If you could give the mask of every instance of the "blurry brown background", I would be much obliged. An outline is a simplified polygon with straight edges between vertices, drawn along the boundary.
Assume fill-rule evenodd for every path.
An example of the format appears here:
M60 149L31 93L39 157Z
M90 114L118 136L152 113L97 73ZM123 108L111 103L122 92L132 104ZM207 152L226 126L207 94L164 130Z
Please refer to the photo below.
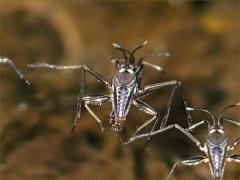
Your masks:
M240 14L239 10L240 6L239 1L183 1L179 0L143 2L79 1L6 1L1 1L2 26L1 45L1 54L14 60L17 65L33 85L29 87L22 82L8 66L1 66L1 158L2 162L1 171L2 175L11 179L24 178L51 178L56 177L69 178L87 178L91 179L102 178L124 178L128 179L139 178L164 178L169 172L174 162L195 155L201 155L200 151L185 137L181 133L173 131L154 137L146 147L144 140L123 147L118 139L129 137L136 127L150 117L140 112L133 107L128 118L125 134L117 136L108 129L103 134L94 119L84 109L79 125L74 134L69 133L76 111L76 100L79 90L79 72L75 71L56 72L45 70L33 70L26 67L28 63L44 62L56 64L87 64L110 81L114 74L116 68L107 59L112 56L117 57L121 55L111 45L114 41L130 49L149 39L149 44L136 55L140 56L153 52L168 51L171 55L168 59L155 58L148 61L166 67L166 74L155 72L147 67L144 72L143 85L175 79L182 81L188 102L191 106L209 109L216 114L226 106L240 100L239 26ZM210 171L207 163L196 167L178 167L174 174L175 179L190 179L211 178ZM163 113L171 89L166 88L151 96L145 98L144 100ZM170 117L169 124L175 122L185 126L185 118L180 99L176 95ZM91 76L87 76L86 94L107 94L106 89L96 82ZM235 163L227 163L225 170L225 179L240 178L240 165ZM93 108L107 127L111 104ZM225 123L227 135L231 144L239 135L240 129ZM206 125L194 133L203 143L206 137ZM239 119L239 108L227 112L232 118ZM193 116L195 122L207 117L196 112ZM239 146L235 152L240 152Z

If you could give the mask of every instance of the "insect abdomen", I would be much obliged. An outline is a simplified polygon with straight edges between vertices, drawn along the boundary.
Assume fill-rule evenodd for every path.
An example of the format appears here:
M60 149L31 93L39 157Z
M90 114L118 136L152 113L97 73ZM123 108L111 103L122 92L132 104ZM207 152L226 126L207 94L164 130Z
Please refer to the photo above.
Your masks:
M227 140L223 132L217 131L215 131L209 135L207 143L210 161L210 164L211 172L215 180L221 180L223 176L225 163L226 153L227 144Z
M213 168L213 173L215 178L217 179L221 179L221 178L223 174L224 168L223 169L224 165L224 158L225 154L224 149L219 147L216 147L210 150L210 151Z
M130 97L131 95L130 90L129 90L126 88L121 88L116 91L116 118L126 118L126 114L127 115L130 104L129 102L131 97Z

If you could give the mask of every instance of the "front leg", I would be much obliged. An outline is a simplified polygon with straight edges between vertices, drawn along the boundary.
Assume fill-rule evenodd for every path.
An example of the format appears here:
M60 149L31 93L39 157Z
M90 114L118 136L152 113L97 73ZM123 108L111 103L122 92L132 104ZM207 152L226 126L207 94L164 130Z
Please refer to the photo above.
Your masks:
M84 69L81 69L80 84L80 90L77 100L77 112L75 117L73 126L72 127L71 131L72 133L75 129L79 120L81 115L82 105L82 100L84 91L85 79L85 73Z
M20 78L21 79L25 81L26 83L26 84L30 85L30 82L26 79L25 78L23 74L21 72L17 67L14 62L10 59L6 57L1 57L0 60L0 64L7 64L11 67L13 68L16 73Z
M85 73L85 71L89 73L94 76L97 80L103 83L107 88L111 88L108 82L99 74L92 69L88 67L85 65L66 65L68 66L62 65L56 65L44 63L38 63L34 64L28 64L27 66L31 68L44 68L58 70L76 70L81 69L82 73L84 71Z
M180 90L180 94L184 104L185 111L187 118L189 128L192 124L192 119L190 114L187 110L187 102L184 95L183 90L183 88L180 81L172 80L172 81L157 83L152 85L148 85L146 86L141 90L139 90L139 95L137 96L144 96L152 93L164 87L174 86L173 87L173 88L168 101L166 111L161 124L160 129L166 126L166 125L169 115L171 107L172 98L174 95L176 90L178 89Z
M195 157L191 157L184 160L179 161L174 164L167 178L167 180L169 180L177 166L181 165L188 166L195 166L200 165L200 164L209 162L209 159L205 157L201 156L197 156Z
M85 80L85 76L86 72L88 72L92 75L99 81L103 83L108 89L112 89L111 88L108 82L105 80L103 78L100 74L97 73L93 70L85 65L82 65L80 80L80 91L77 100L77 112L75 117L73 126L71 130L72 133L76 127L81 115L82 103L83 96L84 92ZM91 111L89 107L86 107L91 114L95 117Z
M57 70L76 70L80 69L81 70L80 83L80 91L77 100L77 112L75 117L73 126L71 130L73 132L76 127L81 115L82 103L83 96L84 92L85 80L85 76L86 72L87 72L94 76L97 80L101 82L109 89L111 89L111 88L109 84L106 80L104 80L102 76L94 71L94 70L90 68L85 65L71 65L67 66L61 65L55 65L44 63L37 63L35 64L28 64L27 66L31 68L45 68ZM85 106L92 115L94 115L93 114L88 106Z

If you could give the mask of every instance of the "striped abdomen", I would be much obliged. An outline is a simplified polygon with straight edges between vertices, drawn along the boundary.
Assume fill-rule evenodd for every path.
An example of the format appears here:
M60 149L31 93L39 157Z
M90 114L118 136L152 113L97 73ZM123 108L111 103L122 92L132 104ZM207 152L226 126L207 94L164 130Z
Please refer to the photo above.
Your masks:
M224 134L220 132L216 131L209 135L207 143L208 151L210 162L210 167L212 175L215 179L216 180L221 180L223 176L224 171L226 154L227 144L227 140Z

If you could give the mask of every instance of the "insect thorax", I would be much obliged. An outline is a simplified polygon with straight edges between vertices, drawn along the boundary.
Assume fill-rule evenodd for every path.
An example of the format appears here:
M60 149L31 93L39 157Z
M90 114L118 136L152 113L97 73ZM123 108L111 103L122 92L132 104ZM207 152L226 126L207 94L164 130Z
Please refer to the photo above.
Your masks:
M129 72L126 70L127 71L119 72L115 75L115 76L113 80L113 83L117 86L124 86L129 87L133 86L136 82L136 78L134 74L132 73L134 72Z

